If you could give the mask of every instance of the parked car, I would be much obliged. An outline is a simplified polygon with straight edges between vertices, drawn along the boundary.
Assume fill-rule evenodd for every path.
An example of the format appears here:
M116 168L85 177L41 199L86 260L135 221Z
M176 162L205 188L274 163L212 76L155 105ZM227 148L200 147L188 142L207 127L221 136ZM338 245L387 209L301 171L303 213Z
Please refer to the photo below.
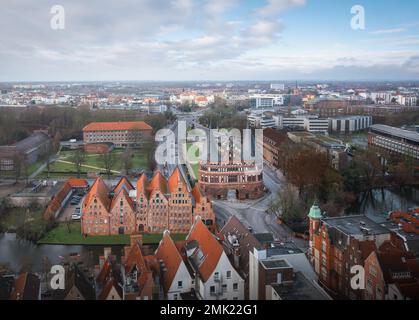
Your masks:
M77 214L72 214L71 218L73 219L71 220L80 220L81 219L81 215Z

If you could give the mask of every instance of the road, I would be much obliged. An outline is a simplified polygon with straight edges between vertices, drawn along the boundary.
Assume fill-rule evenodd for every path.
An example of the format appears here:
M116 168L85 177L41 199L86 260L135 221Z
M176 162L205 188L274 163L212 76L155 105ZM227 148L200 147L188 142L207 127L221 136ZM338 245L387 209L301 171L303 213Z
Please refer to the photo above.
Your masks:
M213 207L216 214L217 223L220 227L223 226L230 216L235 215L246 227L252 227L254 233L272 233L276 241L284 242L293 241L301 250L306 251L308 247L308 242L299 238L295 238L292 234L292 232L287 226L279 224L275 216L267 213L266 210L271 199L280 189L285 180L278 179L275 172L265 165L264 168L264 179L265 185L269 191L263 198L257 200L236 202L232 201L213 200Z
M282 242L293 241L301 250L306 251L308 247L308 242L304 240L294 237L292 232L287 226L279 224L275 216L267 213L266 211L271 200L278 192L285 181L285 179L282 174L275 171L266 165L264 165L263 173L264 177L264 183L267 189L267 193L263 198L256 200L237 201L217 200L212 201L218 225L222 227L231 215L235 215L246 227L252 227L254 233L272 233L276 241ZM185 121L189 124L194 124L195 128L204 129L208 133L208 128L202 126L188 116L178 118Z

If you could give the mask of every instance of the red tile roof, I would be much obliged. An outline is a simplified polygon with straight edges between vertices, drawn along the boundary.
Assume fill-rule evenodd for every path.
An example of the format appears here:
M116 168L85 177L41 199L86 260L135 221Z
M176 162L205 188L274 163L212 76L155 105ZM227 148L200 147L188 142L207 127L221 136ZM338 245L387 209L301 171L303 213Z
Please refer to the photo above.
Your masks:
M200 203L201 201L201 197L202 195L199 187L197 183L192 190L192 194L196 202L196 203Z
M168 182L168 188L170 193L173 193L177 192L177 188L179 183L180 182L186 186L186 183L180 171L179 167L176 167L171 176L169 177Z
M68 179L67 181L73 189L74 188L84 188L88 187L88 182L84 179L76 179L72 178L74 179Z
M132 211L135 211L134 204L132 200L129 196L129 195L125 189L122 189L117 195L116 193L112 200L111 207L109 208L113 209L118 203L121 197L125 199L125 200L129 205L131 207Z
M153 274L150 265L158 263L152 258L154 257L144 256L141 250L140 244L138 242L133 246L131 247L126 260L125 265L125 274L132 272L133 269L136 268L138 272L137 279L139 290L139 296L151 296L153 292L152 291L154 285Z
M126 177L122 177L118 183L113 190L115 194L115 195L119 193L121 189L125 187L128 192L135 189L134 187Z
M138 121L136 122L93 122L89 124L83 128L83 132L94 131L115 131L138 130L152 130L153 128L149 125L146 123L142 121Z
M191 231L186 240L189 242L193 240L197 241L202 252L204 256L204 260L199 266L199 271L202 278L205 283L208 280L214 271L220 259L223 252L222 246L215 237L209 230L202 221L199 217L197 217Z
M166 195L167 191L167 182L163 175L162 175L160 171L156 171L156 172L147 188L147 191L151 194L155 191L159 191Z
M53 198L49 204L45 212L44 213L44 220L48 220L54 217L55 213L59 210L62 204L66 198L72 190L72 189L71 185L67 182L65 182L61 189L58 192Z
M89 206L94 197L98 198L102 204L105 208L109 209L109 208L111 201L109 197L109 191L110 191L105 183L101 177L98 177L89 191L86 196L84 204L86 207Z
M177 247L170 236L170 233L166 231L164 234L162 239L156 252L156 256L158 260L162 259L164 263L167 270L164 272L163 281L163 285L166 293L169 290L175 277L178 270L183 260L183 259Z
M98 300L106 300L108 297L113 287L115 289L119 296L119 299L123 300L123 290L116 280L112 278L109 278L104 287L98 296Z
M11 294L10 297L11 300L39 300L40 280L35 274L29 273L23 273L17 277L15 281L14 289Z

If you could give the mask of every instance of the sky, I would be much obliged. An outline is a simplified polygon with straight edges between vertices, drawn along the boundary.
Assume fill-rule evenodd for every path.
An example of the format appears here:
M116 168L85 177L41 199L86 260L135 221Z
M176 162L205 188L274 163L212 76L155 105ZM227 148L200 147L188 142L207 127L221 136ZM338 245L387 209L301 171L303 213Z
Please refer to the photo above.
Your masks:
M246 80L419 80L419 1L401 0L177 0L1 0L0 15L0 81L89 81L140 80L168 81L211 80L223 81ZM354 30L351 26L352 15L351 8L355 5L361 5L365 11L365 29ZM51 9L55 4L64 7L65 19L64 29L52 29L50 23L53 16Z

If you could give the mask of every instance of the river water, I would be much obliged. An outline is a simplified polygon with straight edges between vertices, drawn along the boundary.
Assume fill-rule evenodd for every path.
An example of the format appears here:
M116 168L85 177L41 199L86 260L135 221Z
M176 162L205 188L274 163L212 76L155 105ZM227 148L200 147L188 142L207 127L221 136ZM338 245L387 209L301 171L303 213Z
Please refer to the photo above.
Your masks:
M104 246L76 246L54 245L36 245L30 242L17 239L15 234L8 233L6 234L0 234L0 264L8 264L9 268L16 272L20 271L23 266L26 270L28 266L33 272L40 272L44 270L44 262L46 257L51 264L57 264L61 262L63 258L67 258L69 255L78 254L84 263L88 266L93 266L99 263L99 256L103 255ZM119 257L120 257L123 252L123 246L110 246L112 249L112 253Z
M419 188L413 188L397 189L374 189L371 193L361 196L357 203L346 211L347 214L365 214L378 223L385 221L390 211L399 210L407 211L410 208L419 207Z

